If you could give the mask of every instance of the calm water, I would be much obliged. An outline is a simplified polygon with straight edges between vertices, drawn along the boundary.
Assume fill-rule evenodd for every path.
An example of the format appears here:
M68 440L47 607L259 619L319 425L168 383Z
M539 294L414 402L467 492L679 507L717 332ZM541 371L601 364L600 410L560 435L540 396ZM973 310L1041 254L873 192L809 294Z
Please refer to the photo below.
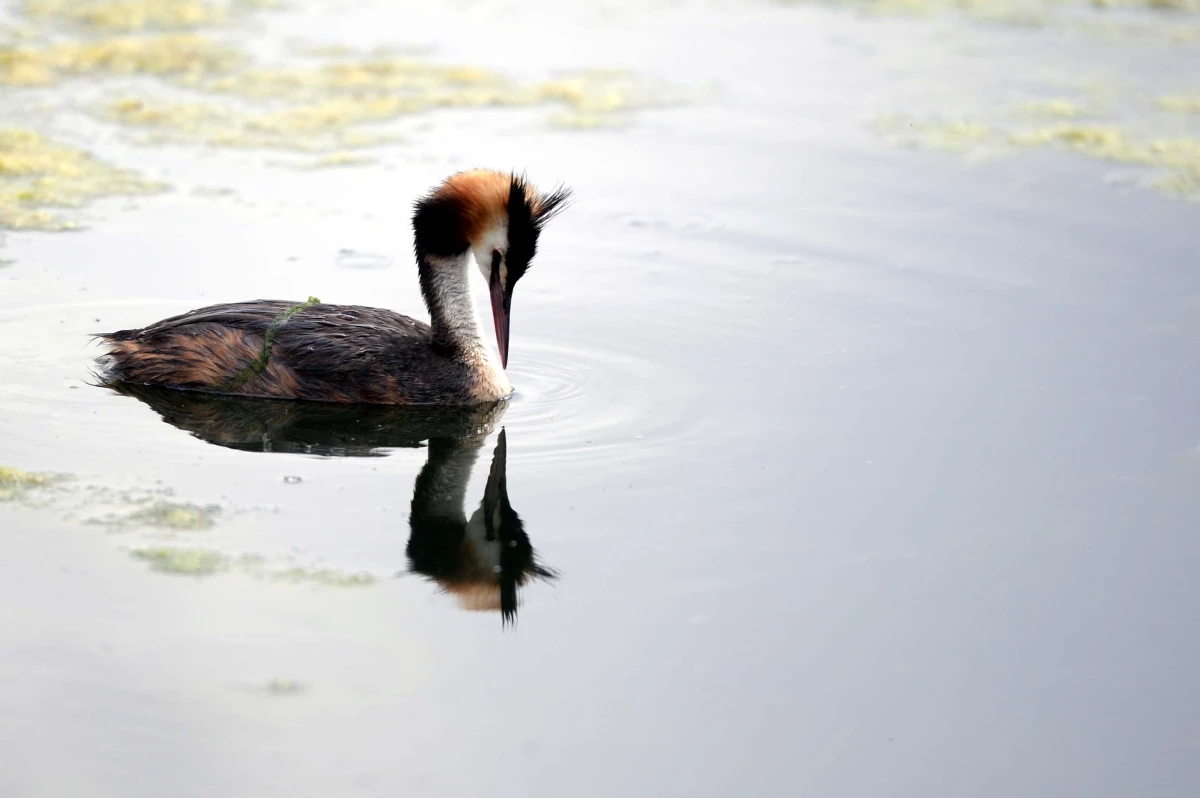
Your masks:
M655 8L453 4L438 13L402 5L310 3L227 24L214 35L286 64L297 40L366 52L387 45L540 80L558 69L620 67L663 81L672 91L608 124L553 128L543 107L443 109L397 122L404 140L367 149L373 161L343 168L295 169L296 152L149 141L86 112L89 104L151 89L179 99L193 94L143 75L0 90L5 117L173 186L167 194L101 200L82 209L85 233L7 232L0 267L0 465L62 478L8 488L0 505L0 794L7 796L310 795L685 796L1193 796L1200 787L1199 594L1200 448L1200 206L1155 193L1131 167L1050 149L989 159L892 147L866 123L876 113L1012 104L1120 75L1106 106L1119 119L1138 115L1121 97L1194 85L1197 45L949 19L878 18L816 7L716 4ZM206 303L262 297L382 305L421 315L407 224L411 199L454 170L476 165L524 168L535 182L570 184L578 202L546 231L538 259L514 300L510 404L485 414L434 418L150 395L141 400L92 386L90 332L136 326ZM495 583L525 575L513 624L504 624Z

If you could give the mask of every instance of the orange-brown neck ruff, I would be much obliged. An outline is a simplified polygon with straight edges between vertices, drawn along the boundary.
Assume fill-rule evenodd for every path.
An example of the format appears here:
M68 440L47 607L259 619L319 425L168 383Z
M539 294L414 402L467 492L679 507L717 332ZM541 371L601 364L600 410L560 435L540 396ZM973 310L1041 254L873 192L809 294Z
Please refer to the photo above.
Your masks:
M424 201L453 209L459 240L474 248L492 231L505 228L512 222L510 218L511 202L515 200L523 209L526 225L538 229L569 203L570 191L563 188L548 194L541 193L523 177L484 169L479 169L457 173L449 178ZM519 194L513 198L514 188ZM436 254L452 254L447 251Z
M479 241L487 232L505 226L507 222L507 207L513 177L493 171L483 169L459 173L449 178L434 194L434 198L443 198L456 207L462 236L465 241L472 245Z

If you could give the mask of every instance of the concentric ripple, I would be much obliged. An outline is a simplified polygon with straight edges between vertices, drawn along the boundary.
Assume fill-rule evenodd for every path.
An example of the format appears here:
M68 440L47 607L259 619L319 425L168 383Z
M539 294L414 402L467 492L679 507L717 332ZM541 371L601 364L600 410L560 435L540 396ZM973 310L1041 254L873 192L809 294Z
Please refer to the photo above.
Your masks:
M508 369L516 391L503 418L513 444L514 457L534 462L606 464L652 459L671 444L698 438L702 421L699 389L685 373L676 373L669 364L652 363L628 351L604 347L603 342L571 343L523 340ZM93 446L103 448L138 432L127 427L139 417L139 407L126 407L88 384L99 348L89 344L85 335L112 325L94 320L119 304L126 312L130 303L139 306L138 317L155 318L175 311L168 303L141 300L53 304L0 312L0 325L14 344L0 355L0 364L10 376L0 387L0 432L11 440L23 440L22 430L40 429L61 441L69 438L85 450Z
M700 433L699 393L687 377L660 363L653 363L628 352L539 341L522 341L520 351L509 364L509 373L516 390L503 422L510 431L515 451L533 461L552 461L557 464L580 462L609 464L651 457L673 443L696 436Z

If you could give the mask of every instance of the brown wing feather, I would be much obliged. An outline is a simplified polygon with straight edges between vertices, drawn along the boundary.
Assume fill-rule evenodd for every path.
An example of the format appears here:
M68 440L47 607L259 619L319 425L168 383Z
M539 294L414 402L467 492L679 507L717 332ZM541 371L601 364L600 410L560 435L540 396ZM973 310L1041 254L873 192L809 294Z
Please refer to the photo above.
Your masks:
M260 357L272 323L298 304L292 302L259 300L251 302L212 306L168 318L146 328L99 335L109 343L108 377L113 380L238 395L384 404L474 404L474 374L466 365L436 352L430 344L430 328L425 324L385 309L318 304L305 307L276 329L270 352L260 369L247 378L246 369Z

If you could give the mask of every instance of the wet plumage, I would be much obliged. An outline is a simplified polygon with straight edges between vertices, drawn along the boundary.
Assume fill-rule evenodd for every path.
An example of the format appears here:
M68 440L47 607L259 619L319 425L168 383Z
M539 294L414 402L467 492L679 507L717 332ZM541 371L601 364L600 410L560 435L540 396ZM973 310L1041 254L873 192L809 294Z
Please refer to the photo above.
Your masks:
M117 379L143 384L168 385L175 388L236 395L374 404L453 404L476 377L467 364L456 358L432 350L430 326L389 310L369 307L315 304L299 312L277 330L267 364L258 373L242 376L261 354L269 326L282 313L300 303L257 299L249 302L208 307L170 318L144 329L114 333L104 337L111 342Z
M386 309L307 302L260 300L201 308L140 328L99 335L107 344L105 380L233 395L355 403L470 405L503 399L512 389L505 372L513 288L533 259L542 225L565 205L566 191L540 194L519 177L481 170L455 175L416 204L413 220L421 292L432 321L430 325ZM472 300L469 283L472 261L489 286L499 356L486 344Z

